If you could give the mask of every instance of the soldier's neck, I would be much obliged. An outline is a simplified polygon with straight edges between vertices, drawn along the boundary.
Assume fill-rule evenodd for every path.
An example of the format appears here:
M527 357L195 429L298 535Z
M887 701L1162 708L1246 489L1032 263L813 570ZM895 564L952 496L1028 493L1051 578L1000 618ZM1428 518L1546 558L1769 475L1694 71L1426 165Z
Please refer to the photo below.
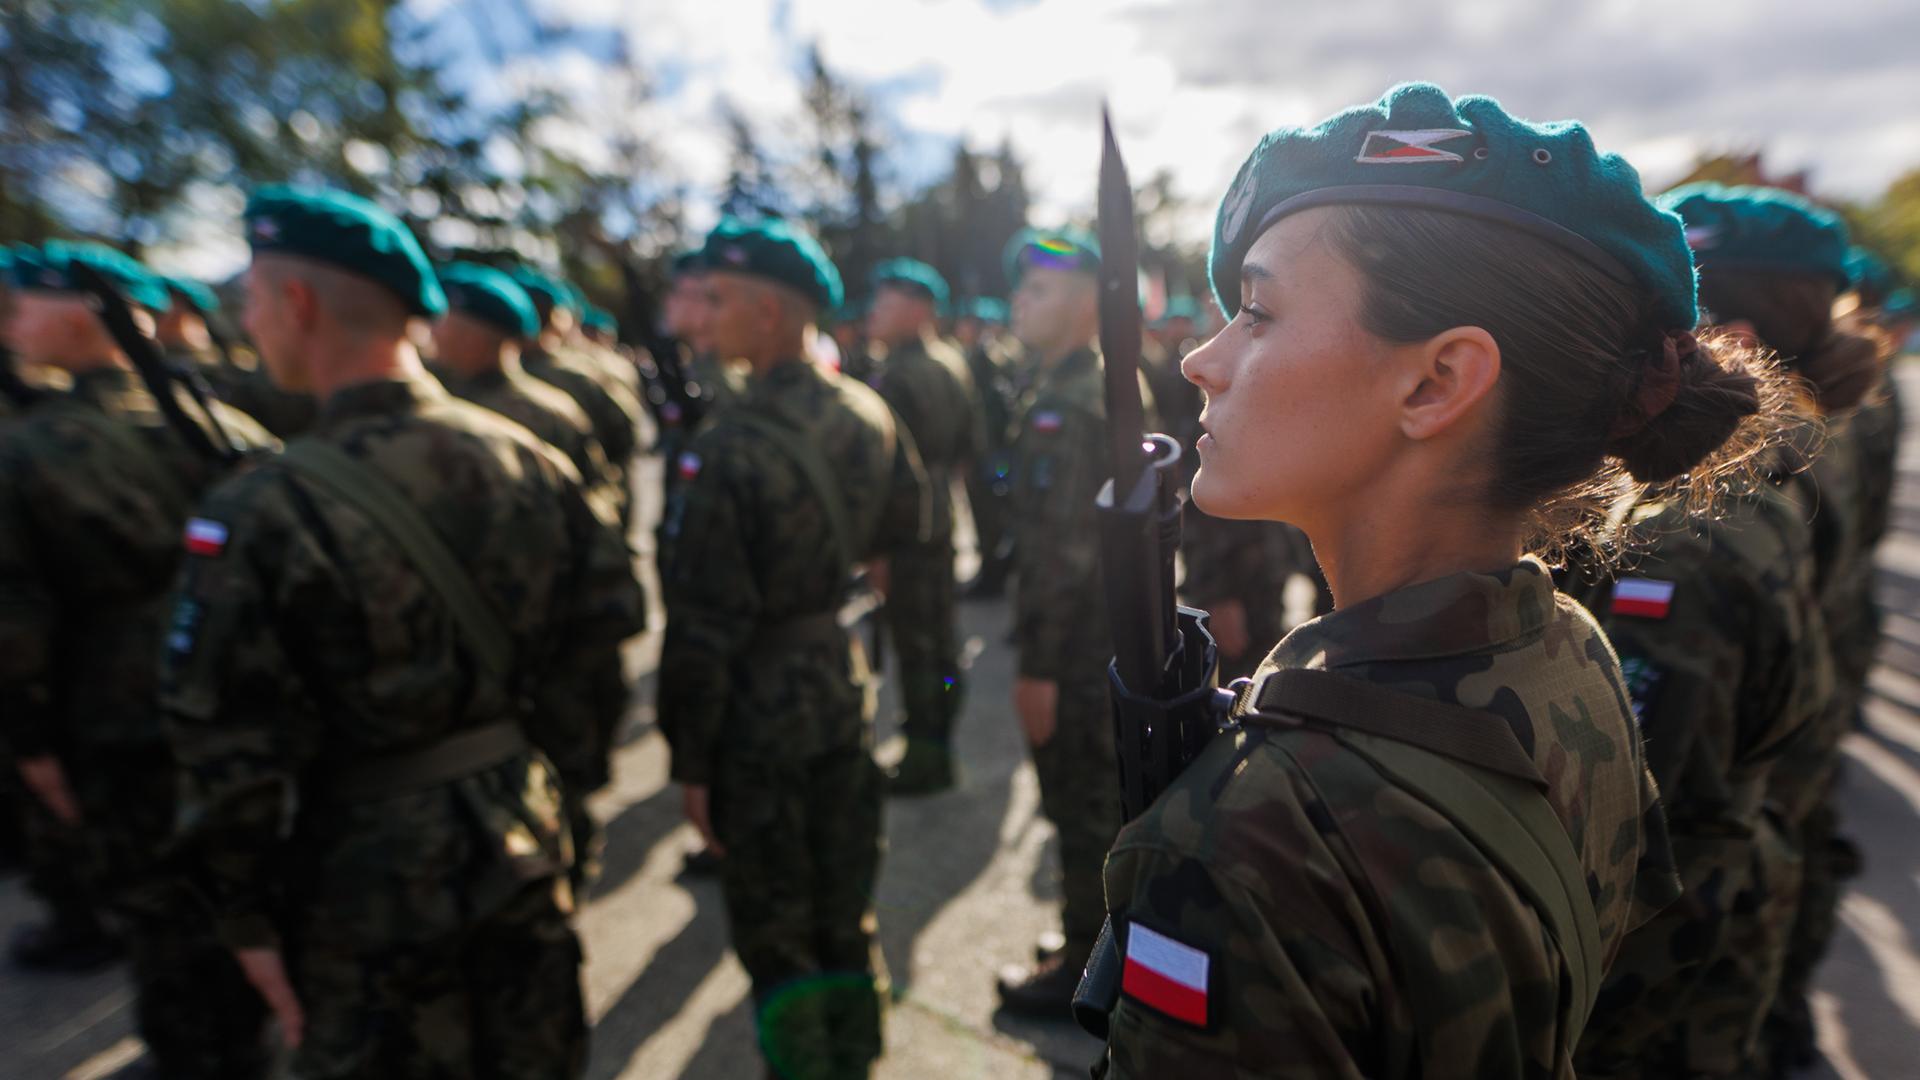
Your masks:
M330 351L321 361L310 366L308 380L313 394L323 402L340 389L371 382L413 380L425 374L414 344L403 338L388 340L367 340L347 348Z

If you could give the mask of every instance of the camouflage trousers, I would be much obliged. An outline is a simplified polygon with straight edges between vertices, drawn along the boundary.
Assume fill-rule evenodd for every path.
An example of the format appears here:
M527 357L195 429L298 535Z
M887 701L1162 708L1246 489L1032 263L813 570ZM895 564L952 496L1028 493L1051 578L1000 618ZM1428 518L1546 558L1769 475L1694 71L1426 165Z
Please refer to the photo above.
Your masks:
M945 745L950 741L953 721L959 713L964 693L960 674L953 548L950 541L898 553L891 560L891 576L885 611L906 713L903 730L909 741Z
M497 910L440 939L387 941L375 951L360 930L331 926L323 914L302 918L289 942L290 973L306 1013L307 1033L295 1056L290 1075L297 1080L484 1078L488 1080L571 1080L584 1072L588 1033L579 978L581 948L569 922L570 894L564 880L548 877L526 885Z
M722 864L722 883L733 946L752 981L759 1044L773 1074L785 1080L866 1077L882 1049L882 1009L888 982L876 944L873 893L881 849L882 778L867 746L853 745L797 761L742 755L721 761L712 788L714 827L727 852Z
M1068 958L1077 964L1090 952L1106 916L1103 874L1105 858L1120 828L1119 792L1111 707L1106 681L1084 678L1060 683L1054 736L1043 746L1031 747L1039 782L1043 814L1055 825L1059 838L1062 878L1062 927ZM1104 667L1082 666L1104 674Z
M59 850L76 859L71 868L88 896L99 898L105 913L124 933L135 994L135 1024L161 1077L245 1078L263 1075L267 1060L262 1039L265 1008L242 975L231 953L216 939L210 919L179 878L167 874L154 857L166 844L173 817L175 778L164 747L77 751L61 755L85 821L79 830L56 838Z
M1000 450L988 455L986 459L967 471L966 480L969 507L974 523L981 562L979 573L982 579L991 582L1002 582L1012 569L1012 549L1009 525L1009 491L1007 477L1011 468L1008 451Z

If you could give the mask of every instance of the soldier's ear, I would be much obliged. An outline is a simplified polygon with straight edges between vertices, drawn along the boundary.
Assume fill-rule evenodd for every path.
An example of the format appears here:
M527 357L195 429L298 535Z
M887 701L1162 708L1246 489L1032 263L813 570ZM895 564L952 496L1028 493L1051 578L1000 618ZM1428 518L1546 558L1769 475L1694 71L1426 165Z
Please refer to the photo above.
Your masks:
M1400 407L1402 433L1410 439L1427 441L1457 429L1463 420L1480 412L1483 405L1492 404L1492 392L1501 371L1500 348L1487 330L1476 326L1454 327L1424 341L1395 347L1395 364L1403 394Z

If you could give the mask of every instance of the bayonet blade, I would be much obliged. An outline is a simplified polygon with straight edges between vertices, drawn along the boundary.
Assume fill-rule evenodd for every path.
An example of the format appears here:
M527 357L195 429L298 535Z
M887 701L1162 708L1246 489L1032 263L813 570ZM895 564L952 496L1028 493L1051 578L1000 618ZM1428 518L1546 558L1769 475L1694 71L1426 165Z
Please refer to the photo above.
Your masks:
M1102 253L1099 283L1099 335L1104 367L1106 408L1116 492L1130 492L1146 464L1144 411L1139 388L1142 322L1138 296L1138 253L1133 194L1107 109L1103 106L1103 145L1099 177L1097 231Z

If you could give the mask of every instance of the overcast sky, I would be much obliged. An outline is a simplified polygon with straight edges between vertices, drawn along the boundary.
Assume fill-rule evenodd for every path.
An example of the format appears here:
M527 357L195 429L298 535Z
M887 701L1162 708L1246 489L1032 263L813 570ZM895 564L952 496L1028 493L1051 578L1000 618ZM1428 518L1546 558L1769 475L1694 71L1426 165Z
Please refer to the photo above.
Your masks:
M1625 153L1653 185L1675 177L1702 150L1764 148L1774 170L1813 169L1816 190L1841 196L1870 197L1897 175L1920 165L1920 5L1892 0L1600 0L1578 4L1527 0L1290 3L1280 0L532 0L533 9L558 22L617 31L658 82L659 93L641 122L690 181L710 192L724 175L725 137L715 119L724 98L775 133L798 112L798 61L806 42L817 40L831 66L870 89L907 138L902 163L909 174L958 136L989 147L1009 136L1025 161L1042 217L1058 217L1091 206L1099 99L1110 97L1134 176L1169 166L1185 193L1212 204L1258 136L1274 127L1312 122L1408 79L1436 80L1452 94L1490 93L1525 118L1587 121L1602 149ZM584 52L559 49L522 61L558 73L591 103L597 62ZM457 0L421 0L425 8Z

